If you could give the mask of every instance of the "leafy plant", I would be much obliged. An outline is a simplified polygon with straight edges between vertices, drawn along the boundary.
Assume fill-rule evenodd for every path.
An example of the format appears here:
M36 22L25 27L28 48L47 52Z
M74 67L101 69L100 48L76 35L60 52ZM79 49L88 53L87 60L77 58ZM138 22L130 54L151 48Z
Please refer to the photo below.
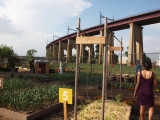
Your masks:
M122 102L121 94L119 94L115 97L115 101L119 103L121 100Z

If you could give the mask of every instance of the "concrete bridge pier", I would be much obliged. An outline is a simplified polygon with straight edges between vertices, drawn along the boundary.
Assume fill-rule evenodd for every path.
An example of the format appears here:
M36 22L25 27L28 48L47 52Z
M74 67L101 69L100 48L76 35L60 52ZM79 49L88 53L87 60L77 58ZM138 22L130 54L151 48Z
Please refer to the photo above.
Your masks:
M53 47L53 62L57 62L58 58L58 49L59 45L58 44L54 44Z
M88 63L91 64L91 60L94 55L94 45L92 44L87 47L89 47L89 51L88 55L89 53L88 58Z
M127 65L130 66L131 64L135 65L136 63L136 59L140 59L140 63L142 64L143 48L143 41L142 30L143 28L139 26L134 23L130 23L129 26L130 24L130 34L129 41L128 56L128 60Z
M46 52L46 57L48 60L49 48L50 47L47 47Z
M75 40L69 39L68 38L67 49L67 54L66 58L67 56L66 61L68 63L72 62L72 49L75 48L76 44L75 46Z
M64 54L63 42L59 42L58 55L58 63L63 62Z
M104 60L102 59L103 57L104 49L104 45L103 44L99 44L99 51L98 64L101 64L101 60ZM114 46L114 40L113 33L107 32L108 40L108 44L109 48L110 46ZM108 57L107 55L108 59L108 64L111 64L112 57L111 57L114 53L114 51L112 51L108 50ZM100 31L100 36L103 36L104 34L103 30Z
M112 46L113 48L114 44L114 38L113 33L108 33L108 46L111 47ZM111 62L113 57L114 51L108 50L108 65L112 63L113 62Z
M98 60L98 64L101 64L101 60L103 60L104 47L104 45L103 44L99 44L99 53ZM104 30L100 30L100 36L104 36Z
M48 47L47 50L46 55L47 59L51 59L50 60L54 57L52 56L53 50L53 45L52 45Z
M86 45L82 44L80 44L80 52L79 59L79 63L84 63L85 61L85 49Z

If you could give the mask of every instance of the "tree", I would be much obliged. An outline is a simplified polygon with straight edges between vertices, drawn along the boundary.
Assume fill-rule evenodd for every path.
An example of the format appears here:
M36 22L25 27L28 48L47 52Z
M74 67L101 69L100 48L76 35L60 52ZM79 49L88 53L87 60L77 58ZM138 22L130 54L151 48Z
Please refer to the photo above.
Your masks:
M34 56L35 56L35 53L38 52L34 49L29 49L31 50L28 50L26 55L28 59L28 61L32 61Z
M26 55L28 59L29 65L29 66L31 69L34 68L34 61L33 57L34 57L36 52L38 52L34 49L29 49L31 50L28 50Z
M11 47L9 47L5 45L0 45L0 55L2 59L5 58L7 58L14 54L13 48Z
M125 54L128 58L128 48L130 47L127 47L127 51L125 51Z
M9 67L15 67L16 63L18 63L17 56L14 52L13 48L5 45L0 45L0 59L2 60L1 65L4 64L8 64Z

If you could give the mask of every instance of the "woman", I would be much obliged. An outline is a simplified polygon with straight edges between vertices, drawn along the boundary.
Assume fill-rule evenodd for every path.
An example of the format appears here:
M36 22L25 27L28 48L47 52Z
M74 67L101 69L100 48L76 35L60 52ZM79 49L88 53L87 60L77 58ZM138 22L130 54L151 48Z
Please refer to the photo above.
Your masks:
M149 106L149 120L151 120L153 115L154 109L154 98L153 85L156 86L157 84L156 78L156 74L153 72L149 70L152 68L152 65L150 61L146 61L144 65L144 70L138 72L137 78L138 77L136 86L135 87L134 95L135 97L137 92L138 94L137 101L140 105L140 114L141 120L144 120L144 116L145 106ZM138 89L138 93L137 91Z

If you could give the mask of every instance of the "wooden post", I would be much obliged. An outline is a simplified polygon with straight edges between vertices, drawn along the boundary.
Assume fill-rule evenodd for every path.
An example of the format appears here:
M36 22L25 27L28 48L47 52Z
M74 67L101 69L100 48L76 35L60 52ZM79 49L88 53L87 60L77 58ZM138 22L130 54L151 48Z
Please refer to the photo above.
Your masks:
M64 120L67 120L67 101L65 100L63 104L64 112Z
M121 92L122 80L122 37L120 42L121 46L121 50L120 63L120 90Z
M112 54L112 50L111 53L111 74L112 72L112 59L113 55Z
M3 89L3 86L4 78L0 78L0 89Z
M76 64L75 77L75 98L74 111L74 119L77 120L77 92L78 78L78 69L79 55L79 46L77 43L76 48ZM77 37L80 37L80 18L78 18L78 22L77 33Z
M106 59L107 45L107 18L105 17L104 31L104 34L106 38L106 42L104 46L104 50L103 61L103 76L102 89L102 113L101 120L104 120L104 116L105 102L105 89L106 85L105 87L106 77L106 61L107 57Z

